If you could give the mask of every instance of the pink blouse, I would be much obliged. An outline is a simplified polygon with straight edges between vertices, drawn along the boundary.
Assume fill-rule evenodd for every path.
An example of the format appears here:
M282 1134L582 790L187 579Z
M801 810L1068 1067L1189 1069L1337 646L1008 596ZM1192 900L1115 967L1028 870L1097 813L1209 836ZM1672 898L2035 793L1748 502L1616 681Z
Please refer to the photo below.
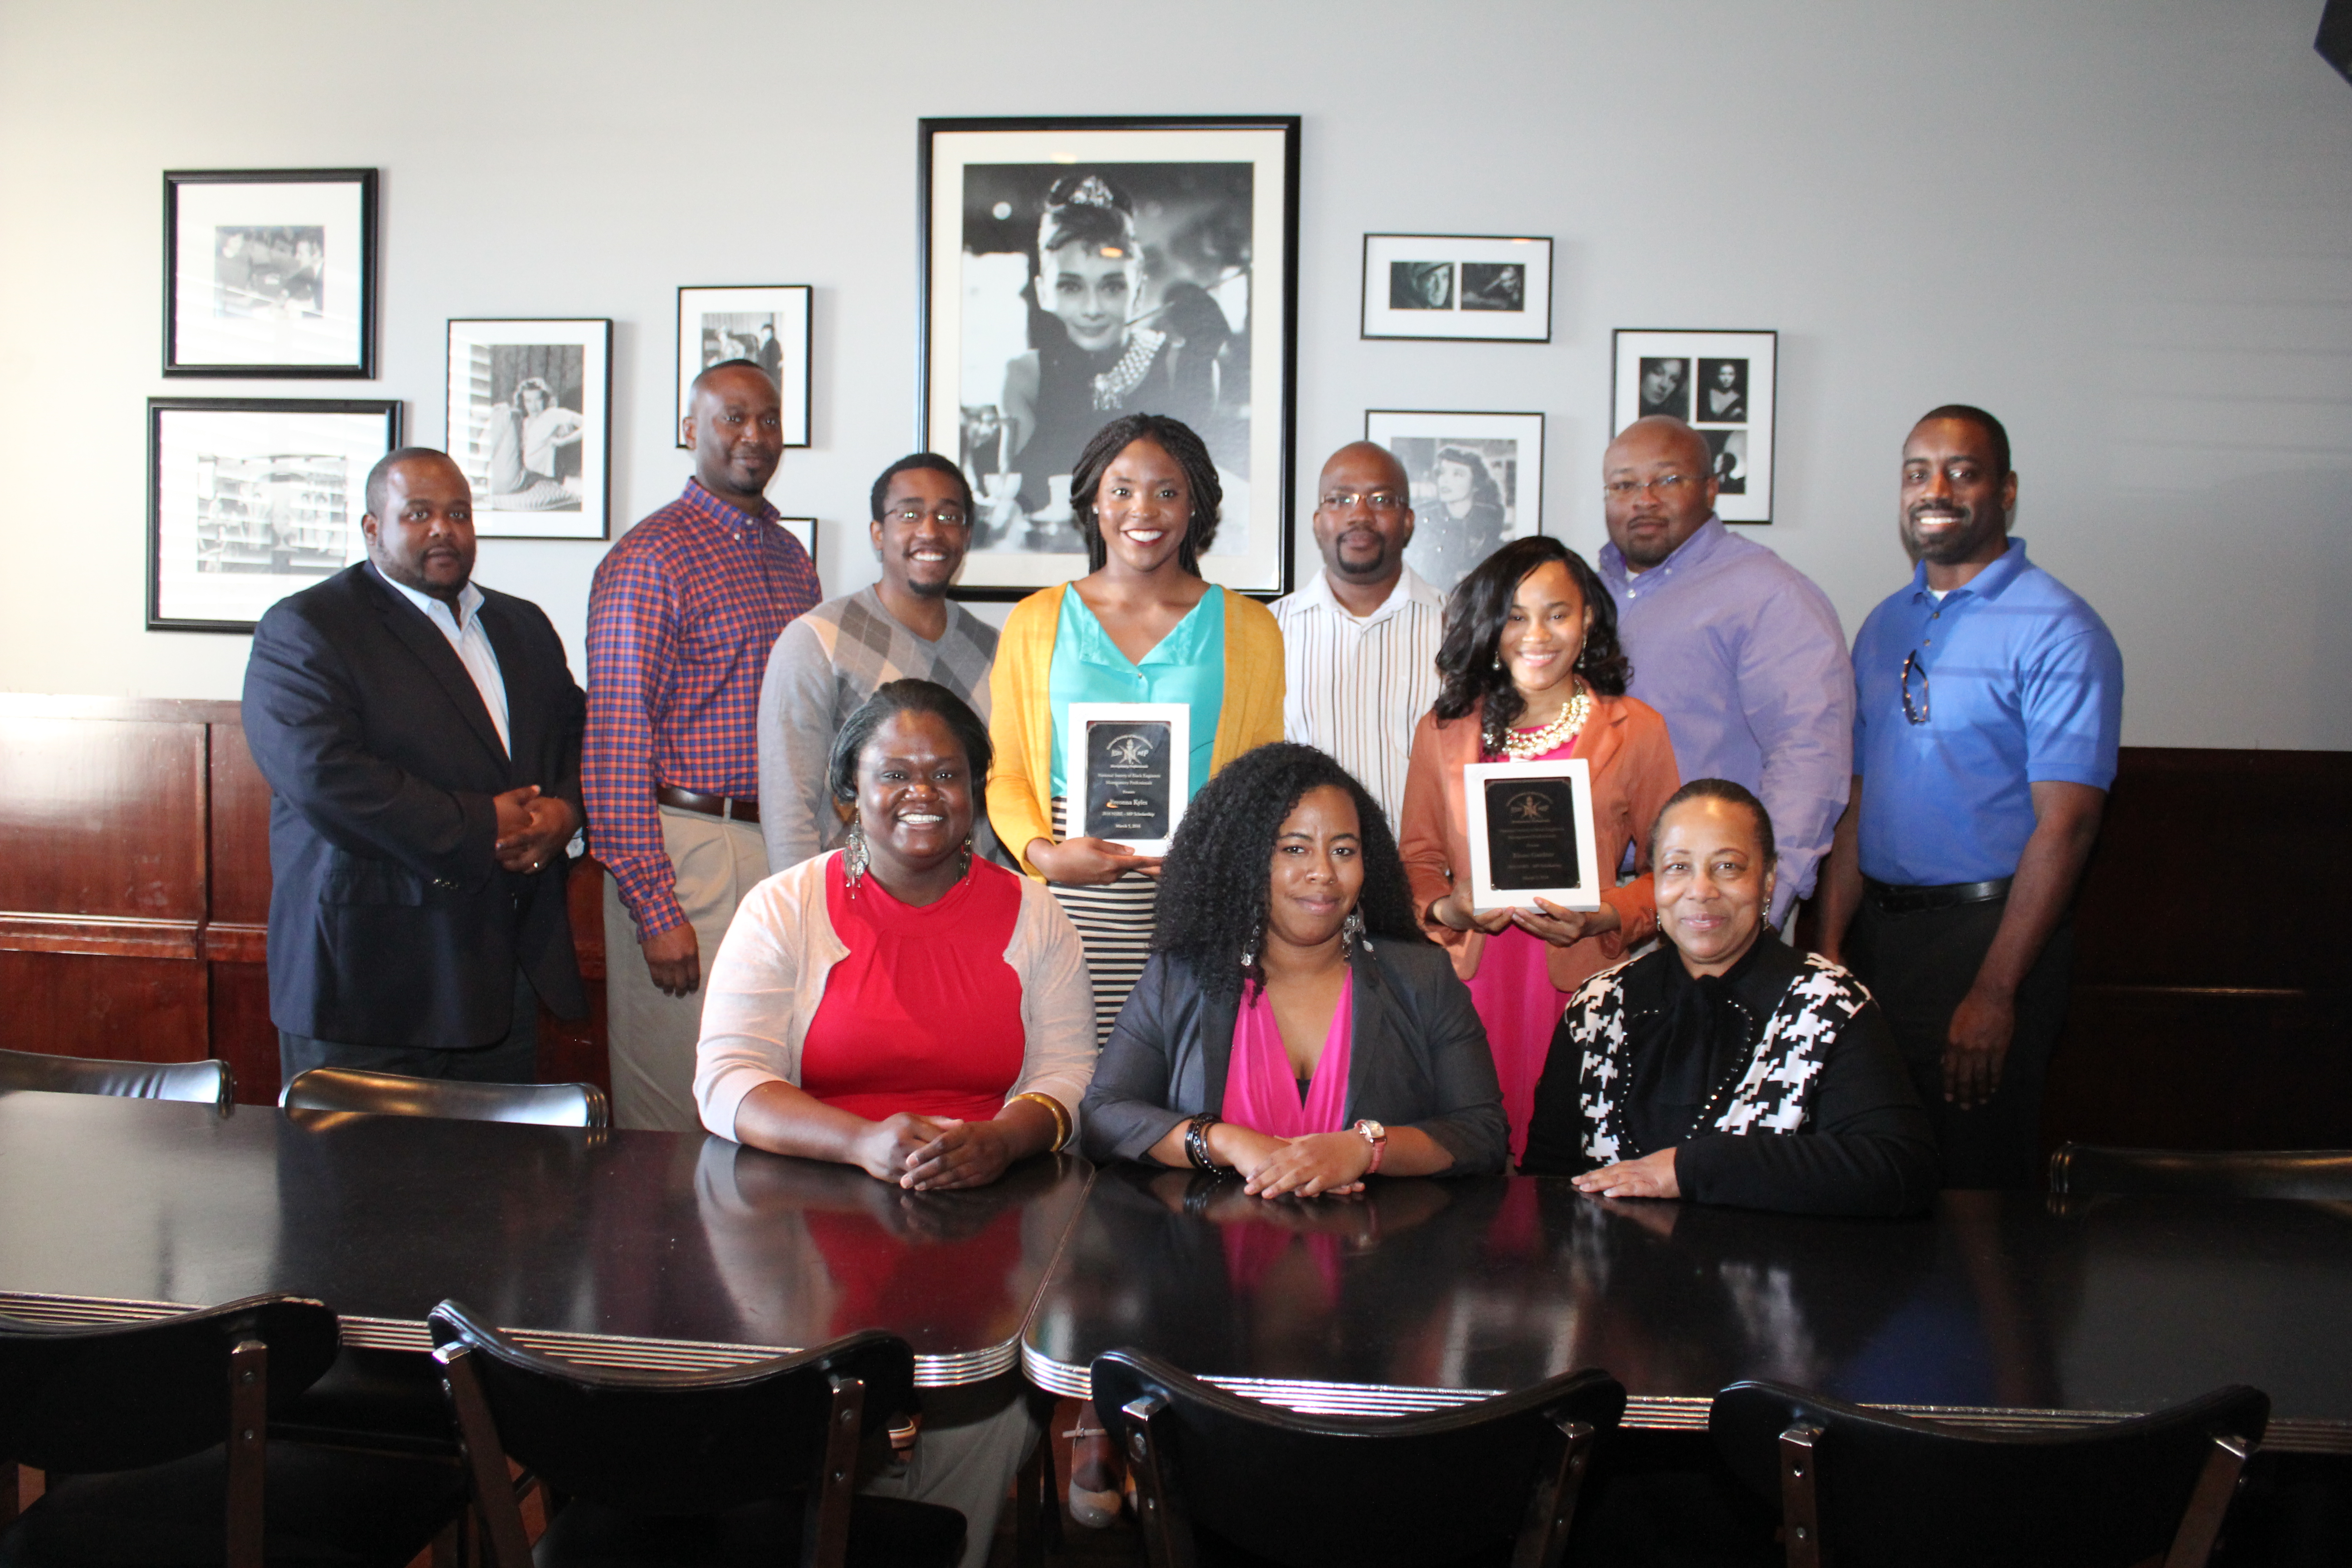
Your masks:
M1326 1041L1303 1101L1274 1015L1260 988L1246 981L1236 1018L1221 1116L1227 1121L1275 1137L1288 1138L1345 1130L1350 1053L1352 978L1343 984Z

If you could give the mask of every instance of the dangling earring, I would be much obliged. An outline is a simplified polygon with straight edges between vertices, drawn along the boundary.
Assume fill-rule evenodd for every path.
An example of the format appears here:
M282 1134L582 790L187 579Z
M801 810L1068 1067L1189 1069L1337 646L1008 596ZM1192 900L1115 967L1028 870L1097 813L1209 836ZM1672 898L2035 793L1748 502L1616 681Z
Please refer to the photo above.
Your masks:
M972 835L968 833L962 846L959 879L969 875L971 868L974 850Z
M1343 959L1352 963L1360 948L1369 949L1369 945L1364 937L1364 921L1360 905L1350 908L1341 928Z
M845 853L845 877L850 893L853 898L869 867L868 847L859 821L853 821L848 831L848 839Z

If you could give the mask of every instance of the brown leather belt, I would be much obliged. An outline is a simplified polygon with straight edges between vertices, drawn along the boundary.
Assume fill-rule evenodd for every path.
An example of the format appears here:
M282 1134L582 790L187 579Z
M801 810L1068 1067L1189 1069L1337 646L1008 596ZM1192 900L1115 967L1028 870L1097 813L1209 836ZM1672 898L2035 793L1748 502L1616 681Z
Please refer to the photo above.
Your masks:
M2004 878L1981 882L1927 886L1896 886L1865 879L1865 895L1883 914L1899 914L1944 909L2001 899L2009 893L2013 879Z
M761 819L756 800L698 794L667 785L657 785L655 794L659 804L726 820L756 823Z

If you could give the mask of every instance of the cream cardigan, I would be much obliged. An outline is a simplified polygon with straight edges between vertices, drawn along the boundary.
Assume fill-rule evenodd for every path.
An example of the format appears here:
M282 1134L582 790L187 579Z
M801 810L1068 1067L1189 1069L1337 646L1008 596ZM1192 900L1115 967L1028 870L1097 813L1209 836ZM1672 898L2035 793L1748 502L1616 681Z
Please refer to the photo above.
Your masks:
M824 868L839 855L836 850L807 860L761 881L740 905L707 977L693 1089L703 1123L709 1131L733 1139L737 1109L751 1090L768 1081L799 1082L802 1046L833 967L850 952L830 923L824 885ZM1042 1091L1061 1103L1075 1122L1097 1056L1093 998L1079 937L1057 902L1042 885L1022 877L1020 910L1003 959L1020 979L1024 1049L1021 1075L1006 1095Z

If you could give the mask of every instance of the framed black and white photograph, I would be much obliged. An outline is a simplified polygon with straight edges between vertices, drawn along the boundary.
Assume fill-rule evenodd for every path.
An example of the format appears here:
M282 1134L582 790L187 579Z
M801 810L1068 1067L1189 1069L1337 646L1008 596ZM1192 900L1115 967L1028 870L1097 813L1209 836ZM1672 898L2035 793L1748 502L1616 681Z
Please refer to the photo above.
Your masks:
M609 535L610 320L453 320L448 322L446 448L465 472L473 491L476 532L486 538L604 539Z
M1442 340L1549 342L1551 335L1550 314L1552 240L1549 237L1369 234L1364 236L1361 336L1366 339Z
M377 171L373 169L165 172L163 374L167 376L370 378L374 371Z
M398 401L362 400L154 398L148 401L148 629L248 633L271 604L363 558L364 480L372 466L402 443L402 405Z
M1449 594L1466 574L1506 542L1541 532L1543 416L1538 413L1371 410L1365 415L1365 437L1393 453L1407 472L1415 520L1413 536L1405 552L1406 564L1442 593Z
M1085 574L1088 564L1070 499L1071 470L1088 439L1109 421L1134 412L1172 416L1199 433L1217 468L1224 497L1217 533L1200 563L1208 580L1242 591L1275 595L1289 588L1296 344L1298 121L1297 117L922 121L919 127L922 359L919 443L962 463L980 506L958 593L969 598L1011 598Z
M803 546L813 562L816 559L818 525L818 520L814 517L799 517L781 516L775 521Z
M1612 436L1640 417L1668 414L1693 426L1707 443L1718 490L1717 512L1727 524L1768 524L1771 521L1777 342L1774 331L1685 331L1619 329L1614 335L1611 431Z
M778 384L784 443L788 448L810 446L810 352L813 288L807 284L730 287L681 287L677 291L677 393L676 438L678 447L688 447L682 425L688 409L688 389L696 375L716 364L739 358L758 363Z

